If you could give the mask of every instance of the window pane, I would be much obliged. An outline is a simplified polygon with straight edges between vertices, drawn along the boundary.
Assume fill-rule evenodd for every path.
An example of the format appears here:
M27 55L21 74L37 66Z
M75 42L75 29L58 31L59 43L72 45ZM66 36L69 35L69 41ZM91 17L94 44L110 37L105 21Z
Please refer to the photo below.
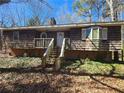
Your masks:
M91 40L91 28L88 28L86 32L86 38L90 38Z
M92 38L94 39L98 39L99 37L99 32L98 28L94 28L96 29L93 29L92 34Z

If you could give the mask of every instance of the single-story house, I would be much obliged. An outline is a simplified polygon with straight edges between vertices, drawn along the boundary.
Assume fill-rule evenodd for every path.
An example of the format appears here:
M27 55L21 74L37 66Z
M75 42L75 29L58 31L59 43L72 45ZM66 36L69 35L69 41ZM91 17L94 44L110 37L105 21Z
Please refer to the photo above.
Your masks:
M59 51L57 55L61 56L65 58L87 58L95 60L95 59L112 60L118 60L119 56L123 61L123 52L124 46L123 48L124 38L124 21L119 21L121 22L103 22L83 23L68 24L56 25L38 26L20 27L4 28L0 28L0 39L1 49L6 49L8 50L10 55L13 56L24 56L22 55L31 56L38 56L40 57L45 56L44 52L48 56L56 47Z

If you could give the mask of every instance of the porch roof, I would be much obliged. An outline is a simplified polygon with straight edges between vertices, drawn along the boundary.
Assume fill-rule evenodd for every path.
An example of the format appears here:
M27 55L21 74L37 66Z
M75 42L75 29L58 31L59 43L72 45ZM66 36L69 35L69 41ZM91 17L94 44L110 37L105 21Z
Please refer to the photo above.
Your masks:
M62 31L74 28L81 28L91 26L119 26L124 25L124 21L121 21L117 22L99 22L85 23L80 23L66 24L51 25L39 26L34 26L20 27L16 27L4 28L0 28L0 30L6 31L19 30L32 30L47 31Z

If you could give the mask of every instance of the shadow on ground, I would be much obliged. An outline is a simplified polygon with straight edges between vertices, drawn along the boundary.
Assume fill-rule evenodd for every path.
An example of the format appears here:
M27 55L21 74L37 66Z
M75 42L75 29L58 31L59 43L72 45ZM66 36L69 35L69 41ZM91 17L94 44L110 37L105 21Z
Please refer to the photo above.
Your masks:
M108 89L113 90L119 93L124 93L123 90L116 87L113 87L112 85L105 82L100 79L96 78L96 76L101 76L106 78L110 77L111 78L124 80L124 76L114 76L115 73L114 72L115 69L113 65L112 67L112 71L111 69L110 74L105 75L99 74L93 74L82 72L84 73L72 73L68 71L63 71L61 70L57 72L47 72L40 66L36 67L26 68L0 68L0 74L13 73L21 74L30 73L35 73L33 74L37 73L44 74L46 78L45 78L46 80L44 81L31 83L29 84L25 84L19 83L17 82L12 84L13 88L14 89L9 89L4 86L0 85L0 93L53 93L51 92L55 93L76 93L74 92L73 92L70 90L69 90L71 85L72 87L75 84L73 78L67 78L66 75L69 76L73 76L75 77L80 76L84 76L91 77L89 78L93 81L91 82L89 82L89 86L90 84L90 83L94 82L102 85L103 86L107 87ZM62 92L61 88L63 87L65 87L69 88L69 89ZM56 78L58 75L62 75L62 77L58 79ZM52 78L48 76L48 74L52 74L53 76ZM83 86L87 85L87 83L83 83ZM78 92L76 92L77 93L79 92L77 90L73 90L76 91ZM96 87L99 89L100 89L100 87ZM101 88L104 89L104 87ZM80 83L82 83L81 81ZM80 86L79 84L78 86Z

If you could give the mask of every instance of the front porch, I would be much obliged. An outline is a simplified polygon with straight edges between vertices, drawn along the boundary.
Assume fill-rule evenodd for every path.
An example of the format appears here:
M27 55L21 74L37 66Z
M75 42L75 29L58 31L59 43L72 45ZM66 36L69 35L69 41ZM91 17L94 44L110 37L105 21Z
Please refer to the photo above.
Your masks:
M121 53L122 49L121 51L122 42L119 40L115 40L111 41L107 40L97 40L93 41L89 39L87 40L73 40L69 38L62 38L64 39L60 42L61 47L59 47L59 50L60 54L64 54L63 55L60 56L65 57L64 55L66 53L67 53L66 55L71 57L72 54L74 54L73 57L73 58L77 58L76 54L77 55L80 55L79 57L83 56L87 56L85 55L81 55L79 54L83 54L81 52L93 52L88 54L92 54L94 52L98 52L96 53L101 52L104 54L106 51L106 53L109 52L114 55L114 51L115 52ZM56 40L53 38L35 38L31 41L14 41L6 43L6 41L3 48L6 50L7 49L9 49L11 51L11 55L16 56L24 56L37 57L35 56L39 57L43 57L44 53L48 50L46 49L50 50L50 52L55 48L57 47ZM76 53L71 54L72 51ZM52 46L51 48L51 44L52 42ZM79 51L78 54L77 51L78 51ZM48 48L50 47L51 49ZM62 52L64 53L61 53ZM121 54L120 55L121 57Z

